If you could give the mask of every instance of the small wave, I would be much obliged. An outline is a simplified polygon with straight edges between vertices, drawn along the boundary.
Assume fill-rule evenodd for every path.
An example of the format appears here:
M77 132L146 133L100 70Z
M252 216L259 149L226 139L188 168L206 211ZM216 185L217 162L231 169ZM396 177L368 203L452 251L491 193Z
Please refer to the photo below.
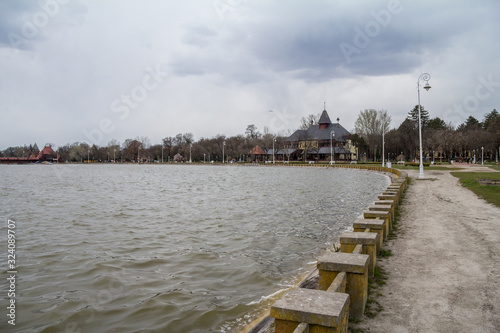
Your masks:
M290 287L282 289L281 289L271 294L266 296L262 296L259 301L253 301L247 304L249 306L259 304L262 302L272 298L281 294L292 288Z

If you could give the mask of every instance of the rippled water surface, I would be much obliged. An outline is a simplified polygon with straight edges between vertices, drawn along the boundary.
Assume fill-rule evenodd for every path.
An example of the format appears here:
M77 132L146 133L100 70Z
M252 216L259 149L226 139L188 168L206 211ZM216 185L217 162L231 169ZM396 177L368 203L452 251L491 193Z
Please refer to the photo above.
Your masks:
M326 168L168 165L1 165L0 170L0 214L3 226L0 238L5 245L7 218L16 221L18 277L17 288L17 323L9 331L18 332L233 332L244 326L276 299L275 293L296 283L301 275L314 268L311 262L338 237L389 182L386 176L362 171ZM2 295L2 309L7 305L6 295ZM6 277L6 259L1 270ZM7 285L3 278L3 291Z

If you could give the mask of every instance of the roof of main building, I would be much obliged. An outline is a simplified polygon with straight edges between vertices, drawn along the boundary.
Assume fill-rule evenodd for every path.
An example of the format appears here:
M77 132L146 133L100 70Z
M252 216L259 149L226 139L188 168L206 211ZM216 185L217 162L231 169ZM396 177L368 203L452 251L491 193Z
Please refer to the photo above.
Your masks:
M345 128L338 123L331 123L331 121L326 110L324 110L321 115L320 119L316 125L311 125L308 129L304 130L298 130L293 133L286 141L293 141L314 140L329 140L332 130L335 132L334 140L339 141L346 142L350 134ZM322 128L320 130L320 124L323 124ZM328 125L325 127L324 125Z

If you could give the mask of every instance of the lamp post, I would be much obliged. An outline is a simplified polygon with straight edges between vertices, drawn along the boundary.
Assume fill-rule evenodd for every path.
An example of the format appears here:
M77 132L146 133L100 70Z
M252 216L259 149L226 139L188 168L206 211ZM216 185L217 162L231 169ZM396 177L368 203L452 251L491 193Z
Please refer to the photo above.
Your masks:
M162 143L162 160L161 158L163 164L164 160L164 146Z
M205 158L206 154L204 152L203 156L204 154L204 158L203 162L205 163Z
M223 149L222 160L222 164L224 164L224 151L226 143L227 142L223 141Z
M474 157L473 162L473 164L476 164L476 157L475 150L473 150Z
M383 128L382 137L383 140L382 145L382 167L385 167L385 124L382 124L382 130Z
M480 148L482 149L482 165L484 165L484 147Z
M88 157L87 162L88 164L90 159L89 158L90 150L88 150Z
M137 163L141 162L140 161L140 146L138 146L138 159Z
M113 154L114 158L113 159L114 163L116 163L116 156L115 158L116 154L116 149L114 149L114 156Z
M419 77L417 81L418 99L418 103L419 111L418 115L419 125L419 147L420 153L419 174L419 178L422 179L424 178L423 158L422 143L422 132L421 115L420 94L420 81L426 81L426 83L424 87L423 87L427 92L431 87L428 83L431 77L429 73L424 73L419 76Z
M190 145L190 156L189 163L192 163L192 157L191 159L192 154L191 156L192 148L192 142Z
M273 138L273 164L275 164L275 144L276 140L277 139Z
M333 139L335 136L335 132L333 129L330 134L331 148L330 146L331 154L331 159L330 164L333 164L334 163L334 159L333 144Z

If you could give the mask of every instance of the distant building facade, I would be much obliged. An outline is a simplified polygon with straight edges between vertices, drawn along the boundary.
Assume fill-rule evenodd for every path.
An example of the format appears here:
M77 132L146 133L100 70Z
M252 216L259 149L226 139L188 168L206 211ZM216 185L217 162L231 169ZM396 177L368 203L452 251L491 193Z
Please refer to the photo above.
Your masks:
M323 111L317 124L311 124L308 129L295 131L292 135L285 140L285 148L277 152L277 155L286 160L314 161L318 160L329 161L332 157L333 152L333 161L350 161L357 160L358 156L357 148L352 143L350 139L351 133L341 126L337 117L337 123L332 123L326 110Z

